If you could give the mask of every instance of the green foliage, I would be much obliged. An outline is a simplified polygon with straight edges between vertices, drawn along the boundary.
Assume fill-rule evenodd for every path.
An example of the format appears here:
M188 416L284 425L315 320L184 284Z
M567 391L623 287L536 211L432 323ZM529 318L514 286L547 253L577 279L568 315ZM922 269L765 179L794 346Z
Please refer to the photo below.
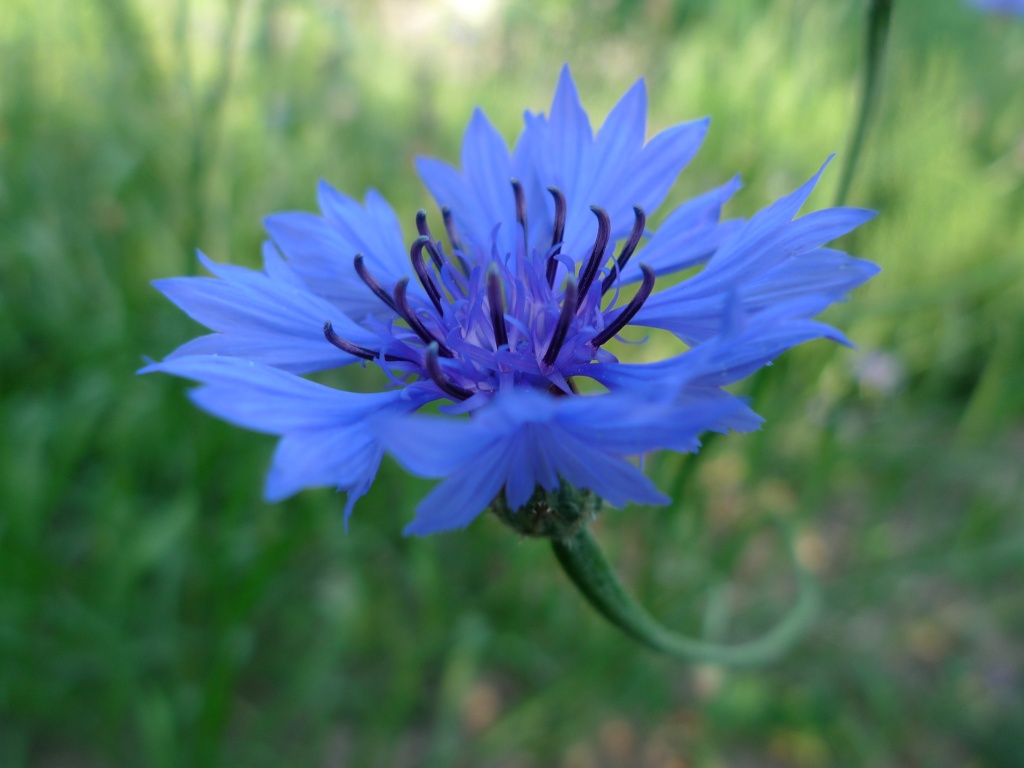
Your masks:
M849 200L883 212L845 248L882 264L884 273L831 316L862 347L857 353L816 345L795 352L759 380L754 395L768 421L761 434L716 440L698 463L651 460L663 488L677 484L677 505L605 515L596 529L625 578L667 623L714 640L751 638L782 613L792 595L784 551L762 524L764 514L786 514L803 529L801 553L824 579L824 617L795 654L753 672L684 667L635 646L602 622L567 584L543 543L519 540L492 518L461 534L406 541L398 533L427 486L389 466L343 532L339 497L321 490L269 507L258 496L272 441L222 425L192 408L179 381L132 375L145 354L160 357L198 331L148 285L150 280L193 270L195 246L219 260L255 265L264 213L312 207L319 176L354 194L376 185L406 214L429 202L411 170L416 153L456 158L461 128L479 103L511 137L523 106L545 108L561 61L570 60L588 106L600 114L638 76L648 77L655 126L709 113L714 118L709 141L674 193L679 199L741 171L748 185L731 210L745 215L809 176L825 155L846 145L855 102L862 2L506 2L478 19L466 3L90 0L51 4L11 0L0 6L0 432L0 766L350 766L553 765L1015 766L1019 733L1024 730L1021 472L1024 371L1024 100L1023 30L955 3L897 3L882 102ZM812 203L827 205L839 175L834 169Z

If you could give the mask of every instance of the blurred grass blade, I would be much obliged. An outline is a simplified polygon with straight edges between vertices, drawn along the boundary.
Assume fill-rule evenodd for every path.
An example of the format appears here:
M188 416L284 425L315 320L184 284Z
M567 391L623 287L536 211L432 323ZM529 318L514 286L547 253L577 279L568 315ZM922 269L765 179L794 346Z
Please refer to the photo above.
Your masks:
M863 146L868 127L872 118L879 97L881 77L893 3L894 0L871 0L867 19L864 56L864 73L861 96L855 127L844 158L844 165L838 188L835 205L840 206L845 204Z

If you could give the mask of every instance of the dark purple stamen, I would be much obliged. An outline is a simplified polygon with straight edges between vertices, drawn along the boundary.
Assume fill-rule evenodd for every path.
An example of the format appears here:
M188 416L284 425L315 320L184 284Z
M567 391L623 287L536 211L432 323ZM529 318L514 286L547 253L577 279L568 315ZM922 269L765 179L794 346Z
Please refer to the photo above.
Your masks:
M492 265L487 271L486 280L487 296L490 307L490 312L496 349L508 345L508 340L506 322L504 318L504 305L501 279L496 267Z
M608 291L615 282L616 276L620 274L639 243L644 231L646 222L646 214L640 206L633 206L635 218L633 229L629 238L617 259L615 270L604 279L602 286L602 295Z
M640 264L640 268L643 273L643 281L637 292L629 303L616 318L590 341L591 345L596 348L610 340L630 322L640 309L652 292L655 282L655 271L646 264Z
M422 209L416 212L416 224L417 230L420 236L424 236L431 240L433 239L427 222L427 214L425 210Z
M434 282L423 258L422 253L424 247L428 247L432 244L428 236L421 236L414 241L410 250L410 258L415 271L428 296L437 310L439 314L443 315L440 290Z
M438 270L440 271L446 261L438 247L437 243L432 240L428 240L426 247L431 259Z
M331 321L324 322L323 331L324 335L329 342L341 350L356 357L368 360L373 360L379 358L379 353L373 351L350 342L340 337L333 329Z
M354 258L354 264L356 272L363 281L377 297L383 301L393 311L398 312L397 308L391 296L387 292L369 273L364 264L364 258L362 254L357 254Z
M593 283L599 270L605 259L605 251L609 241L611 228L610 223L610 218L605 210L596 206L591 206L591 210L598 219L598 232L592 252L580 275L579 282L579 298L578 303L582 305L587 295L588 290Z
M427 349L425 364L428 375L441 390L454 399L459 400L465 400L472 396L472 392L453 383L446 375L442 369L439 360L439 345L435 342L429 345Z
M454 357L454 353L438 339L431 334L417 316L408 301L407 296L408 277L404 277L396 285L394 291L394 300L398 314L404 319L417 336L427 344L435 342L439 345L439 354L444 357Z
M468 275L471 269L462 254L464 249L458 237L451 210L448 206L443 206L441 210L444 223L452 250L456 257L464 273Z
M554 333L543 358L543 362L548 366L553 366L567 335L571 323L576 313L578 298L577 284L574 276L570 275L567 281L564 299Z
M421 209L416 213L416 225L419 236L428 238L428 251L435 265L439 270L442 266L444 261L437 247L427 222L427 212Z
M516 218L518 223L522 228L524 236L524 244L525 244L528 230L527 225L527 213L525 197L521 184L517 179L512 179L511 182L514 194L516 206Z
M451 246L453 250L462 250L455 227L451 210L449 206L443 206L441 210L443 220L449 239Z
M548 187L547 189L554 199L555 207L555 216L552 243L552 248L558 247L552 254L547 264L546 275L549 287L553 287L559 261L555 257L559 252L563 241L567 207L566 200L562 192L557 187Z

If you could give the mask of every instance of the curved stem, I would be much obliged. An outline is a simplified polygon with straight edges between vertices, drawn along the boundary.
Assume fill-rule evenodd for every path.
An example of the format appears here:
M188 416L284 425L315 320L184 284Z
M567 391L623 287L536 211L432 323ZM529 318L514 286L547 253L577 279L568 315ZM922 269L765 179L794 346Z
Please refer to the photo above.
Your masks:
M810 626L817 613L819 598L816 580L797 562L792 533L780 523L785 530L798 586L798 598L789 613L772 628L758 639L732 645L712 643L679 635L666 628L647 612L627 591L612 571L599 546L588 530L584 529L573 538L565 541L553 540L553 548L557 559L574 584L601 614L625 633L645 646L686 661L712 663L730 666L754 665L770 661L788 650Z
M835 205L840 206L845 203L862 149L868 127L878 98L880 79L892 9L894 0L871 0L868 15L865 42L864 74L857 122L845 155L845 162L836 197Z

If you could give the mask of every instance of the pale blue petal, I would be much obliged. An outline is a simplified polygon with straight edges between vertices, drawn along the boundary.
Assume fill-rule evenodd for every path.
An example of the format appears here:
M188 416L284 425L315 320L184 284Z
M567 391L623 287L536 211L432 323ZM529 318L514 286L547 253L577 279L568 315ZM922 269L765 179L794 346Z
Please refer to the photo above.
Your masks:
M147 366L142 372L164 372L199 381L203 385L189 393L199 407L231 423L254 430L281 436L263 493L269 502L279 501L307 487L332 486L348 492L345 514L346 521L355 502L371 486L384 451L369 423L383 412L411 411L424 403L423 393L397 391L388 393L358 394L338 391L273 368L231 358L211 357L188 357Z
M586 166L586 153L594 140L588 116L582 106L569 68L566 64L561 71L552 104L548 124L548 141L545 158L546 167L551 170L553 183L568 194L580 191Z
M471 419L424 415L413 418L381 419L374 423L374 427L381 441L392 455L409 471L419 476L434 478L443 477L453 472L459 467L471 462L475 454L482 450L491 439L487 430L476 429Z
M366 394L339 391L275 368L235 358L212 356L195 356L178 358L146 366L139 373L162 372L198 381L205 386L190 391L190 396L201 408L231 423L256 431L281 435L289 432L322 428L326 425L343 426L359 424L371 416L391 407L402 407L409 395L401 391Z
M685 168L697 153L706 135L710 120L705 118L671 127L656 135L644 148L639 159L639 171L626 180L621 192L627 206L639 205L649 212L656 210L660 205L681 171Z
M564 479L577 488L589 489L615 507L621 507L630 502L650 504L664 504L670 501L638 468L621 457L610 453L597 443L575 437L563 429L552 429L550 438L558 437L558 442L544 442L544 449L550 453L553 462Z
M644 80L639 80L620 100L611 111L596 136L588 164L590 173L584 186L592 191L593 199L607 206L611 216L627 215L633 204L621 200L616 206L612 201L618 198L619 187L632 169L644 145L646 129L647 95Z
M742 302L747 311L755 311L805 296L817 294L838 301L845 297L850 291L863 284L880 272L880 268L873 263L850 256L842 252L825 248L819 248L793 256L765 273L744 288Z
M527 221L531 246L544 251L549 247L553 228L553 202L542 180L540 169L543 163L543 150L546 128L546 117L526 111L524 115L524 129L517 140L512 155L512 174L523 186L527 208Z
M722 207L742 185L738 175L725 184L686 202L671 213L648 243L627 265L623 273L623 282L634 282L642 279L641 263L650 266L658 276L686 269L709 259L718 247L729 237L733 235L744 222L737 220L719 223Z
M349 252L348 262L358 253L362 254L367 267L382 283L394 283L410 272L409 262L398 219L393 210L377 191L371 189L367 192L365 204L361 205L358 201L341 193L326 182L321 180L318 185L318 202L327 222L331 225L344 241ZM351 270L345 270L347 276Z
M745 284L720 286L718 294L710 292L716 287L712 282L693 279L669 288L650 297L632 321L636 325L668 330L690 344L698 343L718 334L722 328L723 310L728 290L735 294L742 315L752 315L778 304L804 299L809 301L804 305L807 317L819 313L831 303L841 300L851 291L878 273L878 266L831 249L819 248L789 258Z
M415 519L403 530L406 535L425 535L464 527L485 510L502 489L508 464L508 444L500 443L480 452L475 459L440 483L429 493L417 507Z
M488 226L481 204L472 188L458 171L447 163L431 158L420 157L416 159L416 167L421 179L439 207L449 206L459 235L466 245L472 243L481 248L489 244L490 233L494 226Z
M735 280L745 271L752 261L774 255L778 258L784 258L788 253L779 256L769 247L773 238L777 238L780 231L790 224L814 188L833 156L830 155L816 173L795 191L783 197L755 214L738 234L720 249L712 258L708 265L707 270L714 269L715 279L719 281ZM821 239L820 244L828 241Z
M474 111L464 138L462 150L462 164L463 172L478 202L483 220L474 224L474 235L478 238L486 232L485 239L477 239L479 246L490 247L490 233L499 223L498 240L500 253L513 253L516 219L515 200L511 185L512 171L510 154L505 141L480 109Z
M264 221L265 228L286 257L289 264L313 292L326 299L356 320L371 315L380 314L385 307L360 280L354 268L354 257L360 251L346 240L323 218L304 212L287 212L268 216Z
M313 292L327 299L354 319L359 320L368 315L387 315L390 311L364 284L354 269L354 256L361 254L370 273L387 289L411 271L397 218L388 204L375 191L368 192L365 207L322 181L318 187L318 199L325 216L299 212L278 213L267 217L264 222L267 231L285 256L289 265ZM419 289L413 282L410 291Z
M349 364L354 358L329 344L323 336L323 323L330 320L340 335L359 345L375 345L376 337L347 318L333 305L309 291L270 248L264 250L268 258L266 271L260 272L236 266L215 263L200 254L201 262L218 278L184 277L154 281L154 286L196 321L218 333L200 342L190 342L175 352L174 356L200 352L245 357L298 372L308 372Z
M511 435L508 441L508 451L509 455L506 473L505 495L509 507L514 510L521 508L529 499L535 491L538 481L535 465L535 458L545 453L532 437L533 425L526 425L522 431Z
M266 480L264 495L268 502L280 501L306 488L329 486L344 489L368 488L379 467L383 452L370 432L358 425L304 431L285 435L279 442L274 454L272 466Z
M296 374L325 370L360 361L360 359L343 352L326 342L322 334L317 338L308 339L280 336L274 337L263 334L235 332L210 334L198 337L183 344L167 356L167 360L190 356L213 355L235 357L275 367Z

